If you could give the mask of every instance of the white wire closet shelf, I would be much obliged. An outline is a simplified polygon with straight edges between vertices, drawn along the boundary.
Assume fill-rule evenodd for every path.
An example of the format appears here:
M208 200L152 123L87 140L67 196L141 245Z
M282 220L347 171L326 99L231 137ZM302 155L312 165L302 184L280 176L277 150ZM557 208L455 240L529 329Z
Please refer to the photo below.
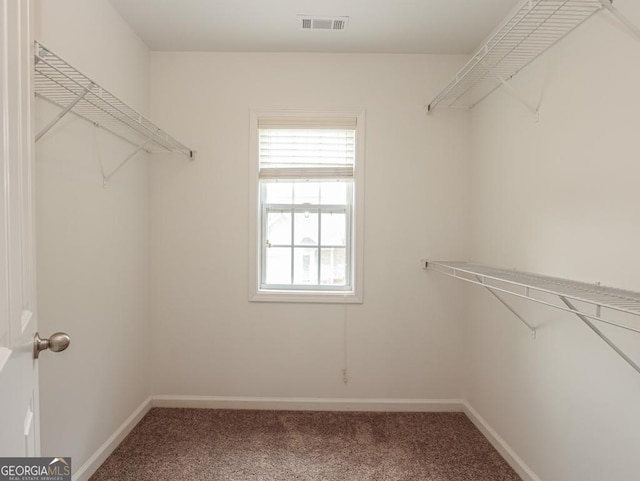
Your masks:
M190 159L194 159L194 151L181 143L122 101L39 43L35 41L35 50L34 85L35 95L63 109L55 118L36 135L36 141L46 134L63 116L70 112L89 122L110 132L125 141L130 143L138 148L131 156L142 150L149 152L170 152L181 153Z
M428 260L423 267L463 281L485 287L535 334L535 328L498 294L504 293L575 314L636 370L640 373L640 366L630 358L591 321L597 321L626 330L640 333L640 327L620 322L614 312L623 313L637 319L640 314L640 293L632 291L524 272L456 261L434 261ZM551 302L549 296L557 297L561 301L561 305Z
M501 85L508 85L506 82L537 57L594 14L603 8L611 8L611 0L526 0L476 52L472 57L445 87L439 92L427 106L429 113L439 106L472 108Z

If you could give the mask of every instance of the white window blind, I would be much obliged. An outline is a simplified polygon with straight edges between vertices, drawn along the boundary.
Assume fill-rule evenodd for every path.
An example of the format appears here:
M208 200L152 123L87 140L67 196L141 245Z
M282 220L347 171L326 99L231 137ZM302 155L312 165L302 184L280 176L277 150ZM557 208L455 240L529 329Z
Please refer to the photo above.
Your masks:
M259 176L262 179L276 179L291 178L318 179L329 178L338 179L353 178L354 174L356 151L356 118L341 118L337 119L276 117L261 117L258 122Z

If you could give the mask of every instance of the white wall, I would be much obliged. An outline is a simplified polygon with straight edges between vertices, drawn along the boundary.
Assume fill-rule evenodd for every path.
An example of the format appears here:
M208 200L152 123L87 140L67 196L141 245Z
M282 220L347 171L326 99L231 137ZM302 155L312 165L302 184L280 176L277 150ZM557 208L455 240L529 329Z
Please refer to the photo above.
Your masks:
M422 107L429 92L435 92L462 63L463 57L404 55L152 53L151 90L152 117L198 153L193 164L175 157L154 158L151 170L151 212L153 388L154 394L242 396L368 398L458 398L461 394L461 308L455 286L433 281L419 266L420 257L465 257L468 253L469 117L455 112L427 117ZM249 110L265 108L362 108L366 110L365 251L364 303L360 305L273 304L248 302L249 154ZM349 384L342 384L344 318L347 322Z
M640 44L607 15L601 13L577 30L514 79L513 86L535 104L541 101L539 122L501 89L474 110L472 122L472 211L473 259L480 262L640 291L640 218L637 211L640 201L638 153L640 149ZM528 331L488 293L474 289L469 314L467 399L544 481L626 481L640 477L640 458L636 455L640 440L640 376L574 316L540 306L513 301L530 321L539 326L538 339L532 342ZM612 329L606 329L640 363L639 335ZM640 8L636 2L619 0L615 5L640 25Z
M149 263L148 173L144 156L139 157L121 170L104 190L98 160L110 165L120 162L132 150L130 146L70 115L37 143L37 246L38 294L41 334L48 335L59 330L66 331L73 339L68 351L58 354L44 352L40 357L40 376L42 449L43 455L72 456L75 472L119 426L149 394L149 307L148 303ZM149 52L105 0L36 1L36 39L134 107L144 112L148 110ZM36 107L36 131L60 110L39 100Z

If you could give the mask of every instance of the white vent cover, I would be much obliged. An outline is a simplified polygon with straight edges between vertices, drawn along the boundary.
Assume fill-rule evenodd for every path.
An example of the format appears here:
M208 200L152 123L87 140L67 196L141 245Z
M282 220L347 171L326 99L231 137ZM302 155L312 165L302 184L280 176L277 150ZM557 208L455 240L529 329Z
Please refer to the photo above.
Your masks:
M305 15L298 15L298 24L300 29L305 30L342 31L346 29L349 17L346 16L342 17L324 17Z

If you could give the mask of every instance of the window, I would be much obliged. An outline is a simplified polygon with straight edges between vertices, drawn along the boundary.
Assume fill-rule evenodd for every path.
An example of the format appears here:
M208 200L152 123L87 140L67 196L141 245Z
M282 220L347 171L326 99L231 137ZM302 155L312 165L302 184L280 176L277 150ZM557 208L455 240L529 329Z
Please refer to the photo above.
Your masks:
M252 210L252 235L251 300L262 301L360 302L362 297L361 261L362 257L362 194L363 162L362 149L358 148L362 136L364 116L360 114L308 114L290 113L256 114L252 117Z

